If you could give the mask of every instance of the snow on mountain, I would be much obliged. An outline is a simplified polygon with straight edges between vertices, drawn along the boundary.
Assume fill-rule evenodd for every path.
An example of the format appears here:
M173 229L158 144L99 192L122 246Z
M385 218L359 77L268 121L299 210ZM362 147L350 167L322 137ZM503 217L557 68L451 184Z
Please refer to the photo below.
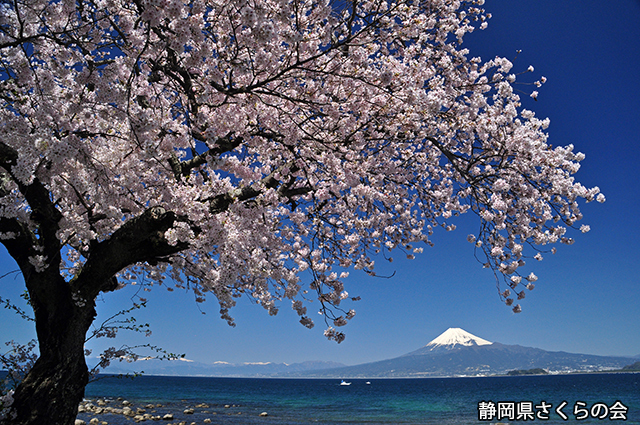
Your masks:
M441 347L451 349L458 345L465 346L474 346L491 345L492 342L482 339L460 328L450 328L428 343L426 347L430 347L431 350Z
M211 363L205 363L182 359L172 360L148 359L141 359L135 362L115 362L102 372L109 374L125 374L137 372L142 372L146 375L177 376L204 376L227 377L271 377L292 372L299 372L303 373L317 370L344 367L344 364L330 361L309 361L291 364L267 362L255 362L233 363L218 361Z
M391 359L340 368L290 373L286 376L329 378L417 377L474 376L496 375L505 374L513 370L544 369L551 373L604 371L619 369L634 362L632 358L601 356L547 351L537 348L501 344L497 342L491 342L475 336L459 328L450 328L426 345L415 351Z

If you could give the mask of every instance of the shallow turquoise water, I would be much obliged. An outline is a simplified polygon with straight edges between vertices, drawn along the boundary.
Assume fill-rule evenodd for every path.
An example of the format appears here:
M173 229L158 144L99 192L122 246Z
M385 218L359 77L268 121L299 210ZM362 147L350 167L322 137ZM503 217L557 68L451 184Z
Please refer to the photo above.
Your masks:
M175 422L201 423L208 418L215 424L339 424L431 424L452 425L476 423L512 422L558 424L609 423L640 424L640 374L594 374L588 375L404 379L372 379L369 386L365 380L352 380L351 386L339 386L340 380L314 379L254 379L232 378L165 377L143 376L133 380L109 378L90 384L85 394L88 399L107 398L114 407L122 403L117 397L133 402L133 406L144 406L150 403L163 405L152 414L174 413ZM516 404L529 401L533 407L544 402L552 406L547 420L521 421L495 415L486 420L480 420L479 402L504 402ZM590 417L578 421L583 414L582 405L576 403L585 403L587 411L595 404L601 404L594 412L602 416L604 404L609 408L619 401L626 409L624 415L627 420L611 420L612 412L604 420ZM118 415L101 415L100 419L114 425L134 423L129 419ZM561 412L567 416L566 421L553 410L564 401L566 405ZM189 407L196 409L194 414L184 416L183 411ZM196 408L199 403L206 403L208 408ZM259 417L260 412L267 412L269 417ZM88 421L92 415L78 416Z

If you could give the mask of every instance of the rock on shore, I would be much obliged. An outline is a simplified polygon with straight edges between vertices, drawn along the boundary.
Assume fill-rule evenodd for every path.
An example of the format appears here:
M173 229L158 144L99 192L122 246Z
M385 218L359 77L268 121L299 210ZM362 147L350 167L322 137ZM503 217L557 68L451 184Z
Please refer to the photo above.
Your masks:
M129 401L120 399L116 400L98 399L96 400L85 400L78 407L78 413L83 415L75 421L75 425L87 425L87 419L89 421L88 425L108 425L108 423L102 419L109 419L102 415L121 415L126 417L131 421L136 423L148 421L168 421L179 420L175 424L171 423L166 425L192 425L200 422L194 422L193 419L200 421L205 424L212 423L210 418L202 417L206 414L217 416L218 412L209 410L210 406L204 403L195 404L194 407L185 406L181 409L181 413L172 413L167 406L151 403L138 407ZM241 407L238 405L233 405L225 404L217 407L225 410ZM242 411L224 413L227 415L240 415L244 413ZM258 413L258 416L263 417L269 416L267 412ZM186 420L183 415L193 417L189 420ZM100 417L87 418L95 415Z

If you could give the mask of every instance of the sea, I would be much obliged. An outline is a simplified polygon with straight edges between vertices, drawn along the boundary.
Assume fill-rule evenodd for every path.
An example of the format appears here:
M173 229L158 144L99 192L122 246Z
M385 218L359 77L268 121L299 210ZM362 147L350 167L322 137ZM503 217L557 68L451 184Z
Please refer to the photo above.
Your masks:
M515 423L558 424L640 424L640 373L594 373L588 374L401 379L360 379L344 380L351 385L341 385L341 379L281 379L142 376L133 379L109 377L90 383L86 389L86 403L99 403L114 407L127 405L134 411L154 416L156 420L170 413L173 418L160 421L166 424L199 424L269 425L320 424L331 425L354 424L410 424L445 425ZM79 413L78 418L88 422L94 417L110 425L134 424L134 418L118 414Z

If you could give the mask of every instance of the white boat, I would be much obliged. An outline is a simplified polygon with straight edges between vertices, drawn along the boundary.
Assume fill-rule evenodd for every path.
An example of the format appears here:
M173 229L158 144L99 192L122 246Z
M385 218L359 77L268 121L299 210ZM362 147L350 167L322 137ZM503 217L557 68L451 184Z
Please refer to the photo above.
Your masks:
M367 380L366 385L370 385L372 383L368 381Z
M351 382L347 382L343 380L342 379L340 385L342 386L346 386L351 385Z

